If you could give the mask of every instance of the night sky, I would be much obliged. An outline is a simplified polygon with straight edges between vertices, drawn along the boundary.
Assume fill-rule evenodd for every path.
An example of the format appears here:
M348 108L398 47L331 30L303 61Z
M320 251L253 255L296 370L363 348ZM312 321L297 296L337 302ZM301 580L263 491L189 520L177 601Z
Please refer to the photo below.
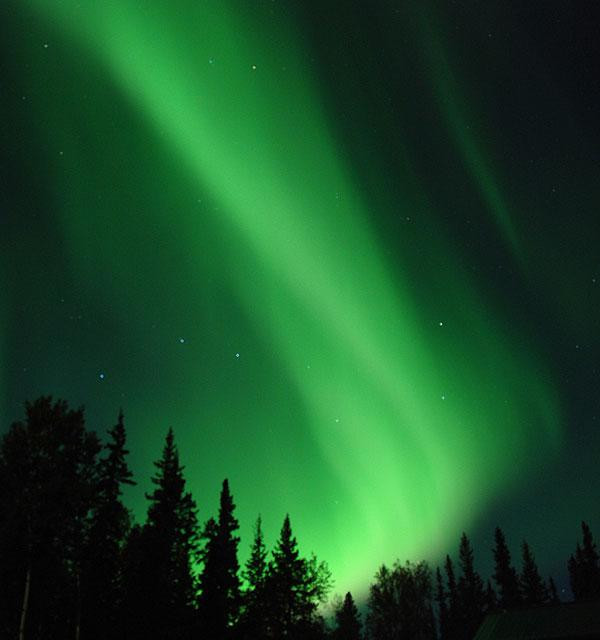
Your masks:
M600 7L597 2L486 2L237 0L3 0L0 10L0 161L0 415L2 430L23 414L23 402L46 393L86 407L88 426L103 433L123 407L138 485L127 494L128 503L142 520L149 480L169 426L173 426L201 522L216 512L221 479L229 477L242 527L241 559L245 559L259 511L271 545L288 510L302 550L329 562L339 592L364 590L381 561L430 559L456 550L462 529L472 535L480 568L489 571L494 526L502 524L515 554L523 536L531 543L543 573L566 585L565 563L585 518L600 537Z

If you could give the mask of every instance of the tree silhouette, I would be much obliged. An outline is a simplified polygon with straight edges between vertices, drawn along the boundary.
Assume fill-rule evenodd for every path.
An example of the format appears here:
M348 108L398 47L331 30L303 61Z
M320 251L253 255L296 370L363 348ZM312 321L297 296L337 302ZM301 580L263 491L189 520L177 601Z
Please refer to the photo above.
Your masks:
M239 570L239 565L237 557L238 537L234 535L240 526L234 516L235 507L229 488L228 480L224 479L222 487L218 522L210 519L205 527L202 537L207 541L201 555L203 568L200 578L200 595L199 602L203 632L209 637L218 640L230 637L234 624L238 621L241 600Z
M437 605L439 634L440 640L448 640L449 635L448 622L448 613L447 594L445 589L441 571L438 566L436 569L436 595L435 599Z
M461 575L458 582L458 598L460 610L461 629L459 637L469 640L474 636L485 614L485 596L482 579L475 570L473 552L471 545L465 533L462 533L459 551L459 562L461 569Z
M528 605L540 605L548 602L548 591L540 574L535 559L528 544L525 540L522 545L522 570L520 578L521 589L524 603Z
M143 528L134 530L127 552L128 558L128 567L132 572L126 577L130 589L139 589L139 594L130 593L128 606L129 632L137 637L166 637L169 630L182 625L191 624L195 593L192 565L197 555L197 530L196 505L190 493L186 491L183 470L174 441L173 430L169 429L161 457L155 464L158 473L151 479L156 488L146 496L150 501L146 523Z
M92 640L98 639L107 640L117 637L116 629L119 622L119 611L122 606L124 595L123 589L122 552L130 526L130 514L121 500L122 486L135 484L126 461L128 451L125 447L126 435L122 412L119 412L117 424L109 430L109 440L105 447L108 455L100 461L96 493L87 538L83 552L82 583L82 637Z
M384 565L380 568L370 589L368 604L367 628L370 640L402 640L409 638L416 640L434 640L436 636L432 600L432 591L430 573L427 564L423 562L416 564L408 562L404 565L396 563L391 570Z
M241 636L245 639L252 640L260 640L267 637L267 626L266 621L268 616L269 604L267 597L267 582L268 572L267 551L264 541L261 516L256 521L250 556L243 572L243 577L246 583L242 596L242 617L240 623Z
M319 563L313 555L307 560L300 556L297 541L292 532L289 515L286 515L269 567L267 582L267 588L270 605L268 620L269 630L269 637L301 639L314 634L316 628L320 627L322 623L317 614L317 607L324 599L330 587L330 573L325 563Z
M96 468L96 457L100 449L100 444L95 434L85 430L83 410L71 411L65 401L54 401L48 396L26 404L26 421L14 423L3 438L0 454L1 516L1 538L2 564L1 608L8 614L4 625L12 637L25 638L34 627L38 635L46 637L65 637L78 634L79 616L79 583L81 554L86 516L92 505Z
M498 588L498 605L503 609L510 609L519 605L522 601L518 576L516 570L511 564L511 559L510 552L506 543L505 537L499 526L495 530L495 546L493 551L495 563L494 579Z
M445 569L447 578L448 592L447 591L448 599L447 621L446 632L448 640L456 640L459 636L461 620L459 603L458 590L452 560L450 556L446 554Z
M334 640L362 640L360 615L350 592L345 595L343 603L335 612L336 626L332 635Z
M577 543L575 554L570 556L568 563L568 568L571 586L572 591L576 600L586 600L600 598L600 573L599 558L595 543L590 528L585 521L581 525L583 537L583 541L582 545Z
M109 432L103 455L97 436L85 428L83 410L71 411L65 402L41 398L26 406L26 420L14 423L0 442L0 636L20 640L197 640L358 640L361 636L361 619L350 592L335 612L335 628L328 633L318 609L330 589L330 571L314 555L302 558L287 515L269 562L259 516L241 586L238 558L238 523L228 481L222 481L218 517L209 519L199 537L194 499L188 491L171 428L153 475L146 522L132 526L130 515L121 498L124 485L134 484L127 463L126 435L122 412ZM485 586L474 566L473 550L465 533L460 537L458 581L450 556L445 556L444 571L436 570L435 598L440 640L471 640L486 613L520 604L531 606L560 602L552 577L545 586L528 543L522 542L522 573L516 575L502 529L495 530L494 579L499 588L500 603L489 579ZM395 563L391 569L382 565L370 587L366 625L369 640L432 640L436 638L431 577L427 564ZM589 525L582 521L582 537L568 563L573 594L576 600L600 599L600 559ZM197 561L202 569L196 580ZM199 552L199 538L205 542Z
M156 569L153 564L152 547L148 528L142 525L135 524L130 531L123 552L123 584L124 598L121 611L119 628L123 631L120 637L135 640L144 640L155 636L164 637L160 615L154 611L154 604L157 598L156 592L157 586L155 573Z

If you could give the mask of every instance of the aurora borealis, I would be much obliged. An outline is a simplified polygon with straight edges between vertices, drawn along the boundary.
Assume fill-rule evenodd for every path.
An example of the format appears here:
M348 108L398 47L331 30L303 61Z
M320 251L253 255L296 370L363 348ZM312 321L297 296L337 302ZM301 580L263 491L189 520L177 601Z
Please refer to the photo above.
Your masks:
M545 3L536 9L511 3L345 2L106 0L10 0L1 7L4 184L0 226L2 258L0 313L0 412L3 428L20 415L23 400L47 393L86 406L88 424L102 432L123 406L138 484L127 497L141 518L150 471L168 427L173 425L201 521L214 513L220 481L228 476L238 507L244 553L254 519L260 511L270 544L288 510L301 546L329 562L339 591L364 588L379 563L397 558L434 558L454 549L463 528L486 550L497 518L517 540L526 534L544 563L544 545L570 550L581 517L600 527L597 435L600 275L597 99L600 92L594 72L593 3Z

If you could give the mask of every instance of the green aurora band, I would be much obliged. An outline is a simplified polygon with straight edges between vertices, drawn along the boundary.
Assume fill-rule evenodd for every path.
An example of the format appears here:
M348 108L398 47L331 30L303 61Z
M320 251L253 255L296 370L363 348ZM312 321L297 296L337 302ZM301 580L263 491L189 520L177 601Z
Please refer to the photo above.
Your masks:
M50 177L68 271L82 297L94 302L105 322L103 402L115 412L124 405L140 485L132 494L138 516L143 515L142 491L168 425L173 424L202 519L215 507L219 480L228 475L239 507L245 554L254 518L261 511L271 543L286 511L290 512L302 549L329 561L339 591L362 588L381 561L435 556L455 546L456 531L473 523L492 497L509 489L556 451L560 443L560 408L544 362L484 296L435 217L427 196L409 172L395 177L404 197L394 205L406 220L412 253L391 260L372 222L376 205L347 159L331 125L301 26L271 3L253 5L224 0L203 2L34 0L29 18L39 25L32 41L47 61L30 69L30 85L39 87L37 106L30 106L47 136ZM430 43L431 82L444 107L441 114L487 204L490 218L513 251L519 252L519 240L488 159L464 119L439 40L423 34ZM49 370L45 374L47 388L66 394L81 372ZM419 266L418 293L402 262ZM37 34L46 33L49 46L42 50ZM90 364L99 358L87 353L81 337L81 350Z

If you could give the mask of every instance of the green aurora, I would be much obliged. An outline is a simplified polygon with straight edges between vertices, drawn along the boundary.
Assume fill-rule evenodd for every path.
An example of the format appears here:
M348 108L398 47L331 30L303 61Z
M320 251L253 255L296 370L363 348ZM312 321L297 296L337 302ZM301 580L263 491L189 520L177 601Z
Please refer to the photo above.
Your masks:
M486 109L463 88L439 17L416 2L405 5L400 23L384 26L404 43L390 63L424 92L395 110L380 96L358 94L370 61L350 57L336 68L340 92L320 74L323 25L310 25L310 12L294 2L36 0L8 3L18 81L23 136L21 184L35 185L14 210L50 210L37 221L38 269L5 279L9 299L16 299L18 286L37 297L23 352L11 356L25 370L27 383L8 382L12 370L0 368L1 414L7 424L24 398L47 392L86 405L89 424L100 429L124 406L138 485L128 497L139 518L144 516L143 493L168 426L173 425L201 520L215 511L220 480L228 476L238 505L245 555L254 519L261 512L270 543L288 510L301 547L330 563L338 591L361 590L382 560L439 556L455 547L459 530L474 527L492 500L539 476L560 452L565 426L560 386L547 355L518 314L513 315L484 273L473 270L445 217L444 207L415 162L415 116L426 102L434 133L452 152L466 201L478 203L476 218L496 251L522 270L523 286L550 288L521 219L524 213L497 164L499 140L485 133ZM378 128L393 130L395 166L377 151ZM3 309L1 352L16 338L18 323ZM335 117L345 92L356 129L345 141L344 116ZM28 250L13 241L8 255L17 262ZM393 242L384 225L392 219ZM364 149L358 162L350 151Z

